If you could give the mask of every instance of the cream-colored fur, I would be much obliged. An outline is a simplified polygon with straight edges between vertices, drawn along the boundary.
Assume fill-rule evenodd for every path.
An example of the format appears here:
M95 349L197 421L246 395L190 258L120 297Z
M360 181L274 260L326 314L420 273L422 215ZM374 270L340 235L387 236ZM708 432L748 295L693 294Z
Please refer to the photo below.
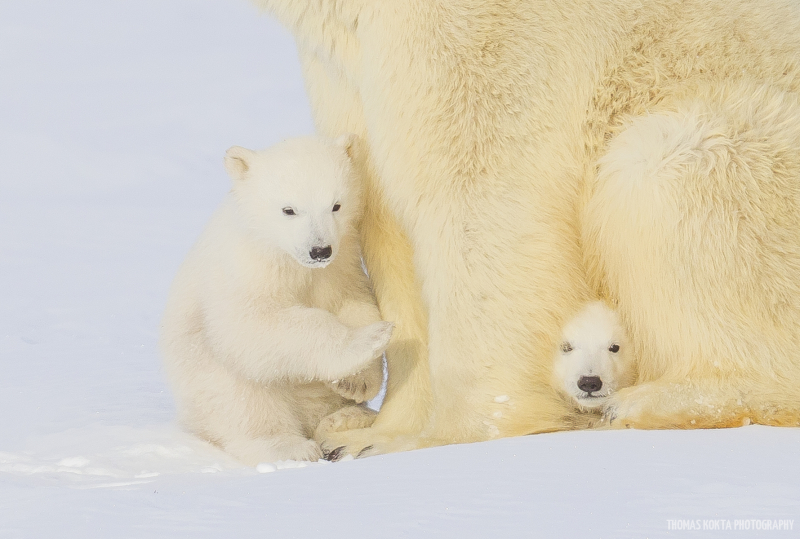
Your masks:
M347 136L333 142L315 138L292 139L260 153L236 147L227 152L225 165L235 184L181 267L172 286L163 320L161 343L165 366L174 388L181 420L194 433L218 445L248 465L279 460L317 460L323 453L316 439L338 429L370 426L375 413L357 404L375 396L382 383L381 355L389 340L393 325L382 321L361 264L355 227L361 211L359 188L348 154L353 140ZM311 255L312 250L330 246L330 256Z
M636 378L636 364L626 333L620 322L618 314L601 301L591 301L576 316L565 325L554 357L553 383L555 388L567 397L580 411L599 411L612 395L618 390L632 385Z
M727 83L699 83L689 92L662 101L645 116L632 119L610 143L600 162L596 190L587 210L586 245L588 258L596 255L593 275L618 301L632 330L631 337L641 358L639 384L611 398L606 414L624 425L642 427L732 426L752 422L781 425L800 424L800 401L793 395L800 380L800 336L800 159L800 99L797 93L749 82Z
M610 405L617 425L648 427L726 426L747 418L768 424L800 423L800 402L793 393L800 382L800 274L798 217L800 92L800 7L794 0L649 0L396 0L253 0L279 18L295 34L318 130L325 135L356 131L367 142L359 165L369 181L362 244L383 317L398 322L388 353L389 385L384 406L372 429L335 434L326 443L346 445L351 454L370 444L376 452L576 427L582 424L550 385L552 351L563 326L593 294L611 299L629 331L641 370L640 385L616 393Z

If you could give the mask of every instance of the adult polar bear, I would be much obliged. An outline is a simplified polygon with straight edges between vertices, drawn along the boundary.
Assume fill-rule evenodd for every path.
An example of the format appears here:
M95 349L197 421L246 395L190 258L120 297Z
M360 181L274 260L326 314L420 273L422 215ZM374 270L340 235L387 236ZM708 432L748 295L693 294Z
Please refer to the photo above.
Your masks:
M296 37L318 130L328 137L355 131L366 143L361 165L370 182L362 241L383 318L397 325L388 353L390 374L385 404L373 428L337 434L327 444L378 452L576 427L581 424L550 387L551 352L564 322L595 292L612 299L628 327L641 370L637 386L617 393L609 407L615 425L648 428L733 426L749 421L780 425L800 425L800 102L800 6L793 0L643 0L253 0L279 18Z

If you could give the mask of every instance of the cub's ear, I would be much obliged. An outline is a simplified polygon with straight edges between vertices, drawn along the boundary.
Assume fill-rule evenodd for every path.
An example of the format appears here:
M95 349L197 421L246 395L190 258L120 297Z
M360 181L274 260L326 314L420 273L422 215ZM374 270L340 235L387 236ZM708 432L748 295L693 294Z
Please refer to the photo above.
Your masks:
M337 138L335 142L338 146L342 147L348 156L351 160L353 159L359 138L357 134L351 133L341 135Z
M234 146L227 150L224 160L224 164L227 172L231 179L238 181L243 180L250 167L250 162L255 152L239 146Z

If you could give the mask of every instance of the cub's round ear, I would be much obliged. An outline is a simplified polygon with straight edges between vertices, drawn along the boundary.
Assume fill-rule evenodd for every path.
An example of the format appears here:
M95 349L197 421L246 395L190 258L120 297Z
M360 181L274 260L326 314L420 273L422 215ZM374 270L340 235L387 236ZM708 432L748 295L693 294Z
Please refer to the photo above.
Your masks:
M254 151L238 146L234 146L227 150L224 160L224 164L227 172L231 179L238 181L243 180L250 167L250 161L254 155Z
M354 158L356 148L359 137L353 133L347 133L339 136L335 141L337 145L343 148L345 152L351 160Z

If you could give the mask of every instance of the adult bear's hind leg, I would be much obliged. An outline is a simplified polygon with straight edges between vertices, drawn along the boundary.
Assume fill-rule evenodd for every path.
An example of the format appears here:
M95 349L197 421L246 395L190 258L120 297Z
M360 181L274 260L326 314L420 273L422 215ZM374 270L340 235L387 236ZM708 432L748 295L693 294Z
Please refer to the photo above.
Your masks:
M800 102L797 96L750 84L719 88L706 87L656 113L636 119L610 142L607 154L600 160L598 178L584 217L584 247L590 274L600 289L618 303L619 310L629 329L639 363L640 385L615 395L608 406L618 425L648 428L733 426L746 418L764 424L800 424L800 400L792 396L800 384L800 193Z
M388 374L386 395L379 414L371 427L327 432L319 438L327 450L337 450L342 455L364 456L408 450L420 447L417 438L428 422L431 404L431 392L427 352L427 321L412 263L412 248L407 238L376 193L369 190L362 230L364 256L377 299L382 318L395 323L392 339L386 351Z

